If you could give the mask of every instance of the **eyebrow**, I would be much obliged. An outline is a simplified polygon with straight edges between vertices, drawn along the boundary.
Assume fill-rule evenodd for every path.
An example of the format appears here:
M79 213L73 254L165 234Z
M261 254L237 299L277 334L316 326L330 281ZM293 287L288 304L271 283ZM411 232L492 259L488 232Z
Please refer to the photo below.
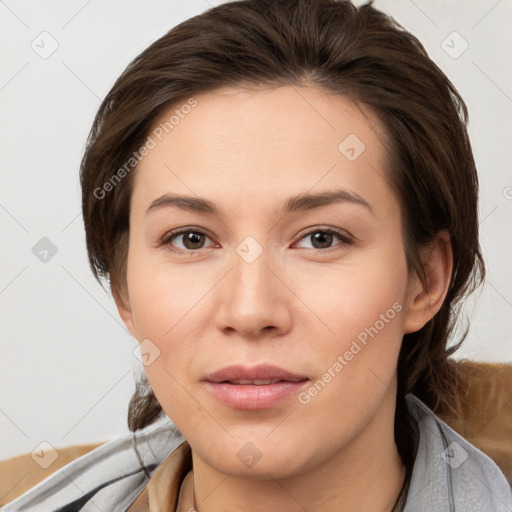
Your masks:
M357 194L351 191L343 189L337 189L315 193L304 193L288 198L280 213L282 217L292 213L312 210L320 207L338 203L347 203L359 205L364 207L374 214L373 209L369 203ZM176 194L167 193L154 200L146 210L146 215L153 211L163 208L172 207L187 211L199 213L207 215L222 217L223 213L215 204L208 200L199 197L175 195Z

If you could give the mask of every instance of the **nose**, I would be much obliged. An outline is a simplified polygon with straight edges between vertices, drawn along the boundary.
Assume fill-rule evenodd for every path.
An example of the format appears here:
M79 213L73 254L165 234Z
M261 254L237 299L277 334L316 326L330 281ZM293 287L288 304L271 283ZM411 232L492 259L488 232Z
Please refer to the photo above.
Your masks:
M253 261L247 260L238 254L234 254L231 270L222 281L218 291L215 321L217 328L225 334L233 336L237 333L242 337L253 339L281 335L291 330L292 318L290 306L293 294L286 285L286 277L276 264L272 261L268 252L263 251L261 255Z

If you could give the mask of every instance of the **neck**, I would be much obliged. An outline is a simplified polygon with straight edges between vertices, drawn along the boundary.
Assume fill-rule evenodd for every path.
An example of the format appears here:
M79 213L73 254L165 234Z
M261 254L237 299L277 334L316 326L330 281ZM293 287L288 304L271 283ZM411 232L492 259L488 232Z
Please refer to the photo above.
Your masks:
M193 466L194 470L189 482L187 503L195 503L195 509L199 512L232 512L242 510L250 512L273 510L284 512L310 511L337 512L360 510L371 512L392 512L404 481L406 470L399 455L394 439L394 394L388 393L380 408L364 429L347 444L315 467L305 472L284 478L272 478L269 473L267 479L250 479L233 474L227 475L220 472L200 458L192 451Z

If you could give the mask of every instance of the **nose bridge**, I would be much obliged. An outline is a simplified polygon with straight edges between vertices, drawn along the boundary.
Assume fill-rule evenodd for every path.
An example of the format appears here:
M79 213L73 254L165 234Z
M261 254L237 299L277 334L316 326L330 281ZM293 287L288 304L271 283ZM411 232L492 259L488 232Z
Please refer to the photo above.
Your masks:
M231 263L232 270L224 281L223 299L219 305L217 312L217 319L218 327L222 329L235 330L246 335L256 335L262 330L271 327L280 330L288 330L291 318L284 286L276 276L275 271L276 263L273 259L271 253L252 237L247 237L236 248L232 256Z
M264 250L262 246L253 239L249 238L240 243L236 250L236 255L233 259L234 268L232 277L235 288L234 293L241 299L245 298L247 299L252 298L257 299L270 292L275 283L271 283L273 275L269 269L271 256L268 250Z

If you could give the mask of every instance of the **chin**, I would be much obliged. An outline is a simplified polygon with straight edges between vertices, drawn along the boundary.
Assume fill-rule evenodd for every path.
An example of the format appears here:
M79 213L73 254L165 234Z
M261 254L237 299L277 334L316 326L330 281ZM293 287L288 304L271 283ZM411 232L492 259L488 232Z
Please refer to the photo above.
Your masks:
M279 442L279 449L274 446L269 446L268 439L266 443L262 442L251 443L250 441L239 442L233 441L228 446L222 445L216 445L214 450L209 450L208 453L192 448L192 453L200 458L210 466L222 473L233 477L257 480L269 480L289 478L303 473L315 467L318 462L313 454L302 453L303 459L298 459L297 448L291 445L285 446ZM238 447L233 449L234 444Z

